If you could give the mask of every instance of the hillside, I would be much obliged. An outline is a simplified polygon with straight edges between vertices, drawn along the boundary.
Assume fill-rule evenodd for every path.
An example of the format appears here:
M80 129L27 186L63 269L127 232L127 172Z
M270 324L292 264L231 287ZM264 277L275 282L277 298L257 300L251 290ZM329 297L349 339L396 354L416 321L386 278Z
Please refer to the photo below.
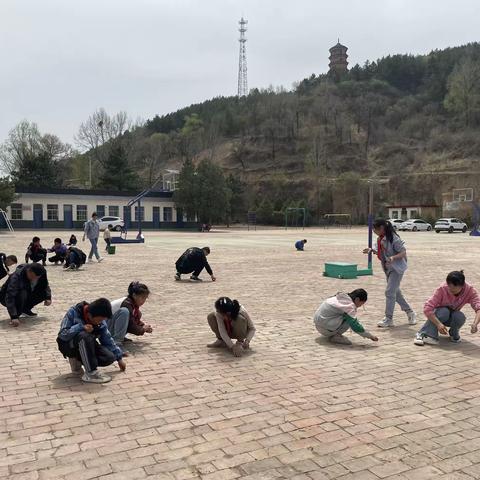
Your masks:
M166 166L180 168L184 159L209 159L246 184L245 193L248 208L280 211L290 205L307 205L314 221L326 212L348 212L361 221L366 212L366 178L390 178L388 185L378 188L376 209L381 211L384 205L399 202L441 204L441 193L454 187L471 186L480 181L480 140L478 129L480 122L480 43L439 50L421 56L393 55L361 66L356 65L338 82L325 75L315 75L303 80L291 91L253 89L247 97L218 97L148 121L145 125L126 135L126 139L135 144L129 161L150 174L141 175L147 179Z

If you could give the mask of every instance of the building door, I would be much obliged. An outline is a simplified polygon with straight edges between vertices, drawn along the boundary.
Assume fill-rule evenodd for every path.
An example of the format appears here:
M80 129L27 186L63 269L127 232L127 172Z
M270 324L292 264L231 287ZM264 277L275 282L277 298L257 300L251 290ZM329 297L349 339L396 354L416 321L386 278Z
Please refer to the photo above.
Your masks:
M176 212L176 219L177 227L183 227L183 212L181 209L177 209Z
M64 205L64 224L65 228L69 229L73 228L73 209L72 205Z
M131 207L125 206L123 208L123 219L127 230L130 229L131 225Z
M34 204L33 207L33 227L36 228L43 228L43 205L41 204Z
M158 206L154 206L153 209L153 228L160 228L160 207Z
M96 208L96 212L99 219L105 216L105 205L97 205Z

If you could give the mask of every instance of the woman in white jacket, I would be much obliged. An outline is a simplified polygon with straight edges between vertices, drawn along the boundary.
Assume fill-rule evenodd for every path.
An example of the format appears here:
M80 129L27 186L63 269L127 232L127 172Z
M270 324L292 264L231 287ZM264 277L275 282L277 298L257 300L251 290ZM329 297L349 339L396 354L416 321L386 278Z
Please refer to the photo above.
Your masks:
M330 342L347 345L353 344L349 339L342 335L350 328L356 333L363 337L371 339L373 341L378 341L377 337L365 330L363 326L357 321L357 308L365 304L368 297L367 292L363 289L357 289L348 294L340 292L324 301L317 310L314 316L314 323L320 334L327 337Z

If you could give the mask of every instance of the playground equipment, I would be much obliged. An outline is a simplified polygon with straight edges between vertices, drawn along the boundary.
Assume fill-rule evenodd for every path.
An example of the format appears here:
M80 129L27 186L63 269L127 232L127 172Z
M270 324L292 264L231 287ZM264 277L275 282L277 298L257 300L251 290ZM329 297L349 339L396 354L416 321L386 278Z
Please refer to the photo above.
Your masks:
M351 214L324 214L324 220L323 224L324 228L336 227L341 228L352 228L351 218Z
M1 222L0 223L4 223L7 227L10 232L13 233L14 231L13 227L7 214L3 209L0 209L0 216L3 221Z
M367 269L359 269L357 263L337 262L326 262L325 265L324 276L332 278L349 279L354 279L361 276L373 275L372 254L371 250L373 238L373 215L369 213L368 220L368 246L370 250L368 254L367 265Z
M285 211L285 228L287 231L289 224L289 217L291 217L291 223L292 221L291 227L298 229L299 227L299 214L301 213L300 225L304 231L306 220L306 208L287 207Z

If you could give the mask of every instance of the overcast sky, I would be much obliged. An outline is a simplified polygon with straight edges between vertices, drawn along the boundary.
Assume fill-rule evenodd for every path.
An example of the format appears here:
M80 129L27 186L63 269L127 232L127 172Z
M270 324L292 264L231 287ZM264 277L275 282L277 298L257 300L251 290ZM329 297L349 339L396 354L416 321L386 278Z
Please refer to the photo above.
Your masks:
M0 0L0 141L4 140L10 129L23 118L37 122L42 132L54 133L71 143L79 125L96 108L103 107L111 114L123 109L133 118L147 119L219 95L236 94L238 61L238 20L243 14L248 21L247 46L249 88L283 85L287 87L313 73L327 72L328 50L339 39L348 47L351 65L395 53L426 53L433 49L459 45L479 40L480 0L151 0Z

